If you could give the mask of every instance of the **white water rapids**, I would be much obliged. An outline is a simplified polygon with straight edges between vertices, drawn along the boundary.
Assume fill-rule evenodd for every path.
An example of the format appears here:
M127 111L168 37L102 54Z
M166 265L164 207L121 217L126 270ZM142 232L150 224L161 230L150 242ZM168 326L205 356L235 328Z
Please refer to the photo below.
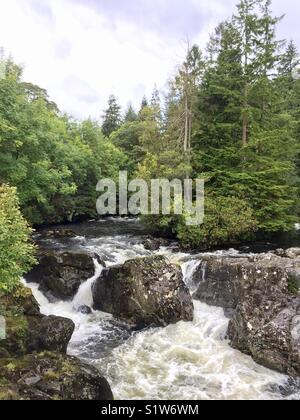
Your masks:
M86 315L76 312L75 308L81 305L92 306L91 286L101 273L102 267L95 259L95 276L82 285L72 302L49 303L36 284L29 284L41 306L41 312L47 315L53 314L70 318L76 323L76 329L69 347L69 354L74 355L98 367L111 384L116 399L191 400L221 399L247 400L268 399L300 399L300 391L290 390L287 377L259 366L249 357L231 348L226 339L228 321L222 309L208 306L196 301L194 322L187 323L182 322L163 328L150 329L140 332L133 331L129 326L114 319L109 315L99 312ZM91 238L78 237L73 240L80 247L99 254L105 261L108 266L123 262L130 258L151 255L141 244L140 239L126 235ZM192 280L193 273L199 264L199 259L181 263L185 280L191 290L196 290ZM172 261L180 262L188 255L172 253L168 248L162 248L158 253L165 255Z

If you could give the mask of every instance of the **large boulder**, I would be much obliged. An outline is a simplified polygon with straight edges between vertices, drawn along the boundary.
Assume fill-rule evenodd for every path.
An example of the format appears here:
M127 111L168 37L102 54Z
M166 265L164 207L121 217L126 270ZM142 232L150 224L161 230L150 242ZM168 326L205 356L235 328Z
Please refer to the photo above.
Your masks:
M61 300L72 300L78 291L81 284L86 281L94 275L95 269L93 257L87 254L82 253L60 252L48 251L39 255L39 264L28 274L25 277L27 282L37 283L40 285L40 289L50 301Z
M84 364L74 357L70 357L57 353L47 353L29 355L16 359L0 359L0 400L93 400L97 401L108 400L113 400L113 395L110 387L108 383L95 368Z
M249 276L253 276L253 286L247 290L245 294L238 304L233 317L229 324L228 335L233 347L252 356L255 361L264 366L294 376L300 376L300 296L295 277L296 267L292 267L283 259L275 259L267 262L262 260L254 264L249 263L248 268Z
M229 258L217 256L203 256L200 264L194 275L193 282L199 285L193 297L214 306L220 306L226 309L233 309L233 317L229 323L228 334L232 347L252 356L255 361L264 366L294 376L299 376L300 372L300 297L299 293L300 279L300 259L285 258L269 253L241 258Z
M116 317L130 322L140 327L151 326L164 326L181 321L192 321L194 311L192 299L188 289L184 283L182 273L179 267L169 264L164 257L159 256L127 261L124 265L112 267L108 269L104 269L101 276L95 283L93 288L94 308L112 314Z
M96 369L81 363L78 359L66 356L67 347L74 330L74 323L68 319L52 316L47 317L40 314L39 306L30 290L20 284L12 293L0 293L0 315L5 319L6 329L6 335L0 337L0 400L112 400L113 396L109 385Z
M199 265L194 272L193 275L192 283L196 285L197 289L193 296L194 299L212 306L218 306L227 309L233 309L235 308L247 289L251 286L251 281L244 271L244 265L248 263L248 259L244 258L231 258L211 256L206 256L202 256Z
M75 327L73 321L63 318L51 316L48 317L41 315L38 304L32 294L30 290L21 285L11 294L7 294L0 296L0 314L4 317L6 325L6 332L5 339L0 341L0 356L17 356L24 355L28 353L44 351L53 351L66 353L68 344L72 336Z

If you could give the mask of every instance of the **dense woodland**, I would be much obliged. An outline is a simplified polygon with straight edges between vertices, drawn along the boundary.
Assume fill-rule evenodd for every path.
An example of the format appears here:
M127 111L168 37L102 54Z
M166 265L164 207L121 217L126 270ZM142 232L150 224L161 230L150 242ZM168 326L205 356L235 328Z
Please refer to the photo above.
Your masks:
M119 170L128 170L131 177L140 177L148 181L152 178L204 178L206 183L205 223L198 227L187 227L183 216L152 217L151 224L167 234L175 235L184 246L197 248L223 245L251 239L258 233L270 234L291 231L299 220L300 132L300 89L299 56L293 41L277 39L276 28L281 18L272 16L270 0L242 0L231 18L220 24L212 35L206 49L202 52L197 45L188 46L185 61L178 67L176 77L169 81L169 88L164 97L155 88L151 98L144 98L139 111L130 106L123 114L116 97L112 96L101 121L78 121L60 111L44 89L23 80L21 67L2 54L0 65L4 77L0 81L0 267L1 289L14 281L32 262L32 246L27 242L30 226L69 221L96 216L96 184L101 177L117 179ZM18 201L23 217L18 209Z

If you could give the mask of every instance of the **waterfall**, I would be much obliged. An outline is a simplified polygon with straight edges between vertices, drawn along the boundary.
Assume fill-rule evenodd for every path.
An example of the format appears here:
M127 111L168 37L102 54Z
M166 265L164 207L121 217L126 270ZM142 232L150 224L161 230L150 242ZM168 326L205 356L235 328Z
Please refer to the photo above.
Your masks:
M190 290L191 294L195 293L198 287L197 283L194 279L194 275L196 272L198 268L202 263L202 261L198 259L199 260L191 260L182 264L182 268L183 276L184 281Z
M74 308L77 308L84 305L92 308L93 304L92 287L94 283L100 276L102 272L103 268L103 267L98 261L96 258L94 258L95 272L94 276L89 279L84 283L81 285L76 295L73 300L73 304Z

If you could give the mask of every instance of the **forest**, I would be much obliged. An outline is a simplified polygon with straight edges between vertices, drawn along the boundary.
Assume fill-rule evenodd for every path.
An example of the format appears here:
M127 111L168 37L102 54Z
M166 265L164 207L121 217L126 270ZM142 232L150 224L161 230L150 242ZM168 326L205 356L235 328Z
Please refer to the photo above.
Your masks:
M141 178L149 182L154 178L181 179L205 179L205 220L202 226L186 226L185 215L146 217L146 221L166 235L178 238L183 247L197 249L228 245L251 240L260 235L267 237L276 233L292 231L299 220L300 166L300 79L298 50L293 41L278 39L276 29L282 17L273 17L270 0L242 0L232 17L218 25L203 52L197 45L187 45L186 59L178 66L175 77L168 81L168 91L163 95L155 88L151 98L144 98L138 111L131 105L123 112L116 97L112 95L101 119L80 121L60 111L43 88L24 81L21 67L2 52L0 59L0 247L0 290L10 290L34 262L34 247L29 240L32 229L41 225L75 221L96 217L97 183L101 178L118 179L119 170L127 170L131 178Z

